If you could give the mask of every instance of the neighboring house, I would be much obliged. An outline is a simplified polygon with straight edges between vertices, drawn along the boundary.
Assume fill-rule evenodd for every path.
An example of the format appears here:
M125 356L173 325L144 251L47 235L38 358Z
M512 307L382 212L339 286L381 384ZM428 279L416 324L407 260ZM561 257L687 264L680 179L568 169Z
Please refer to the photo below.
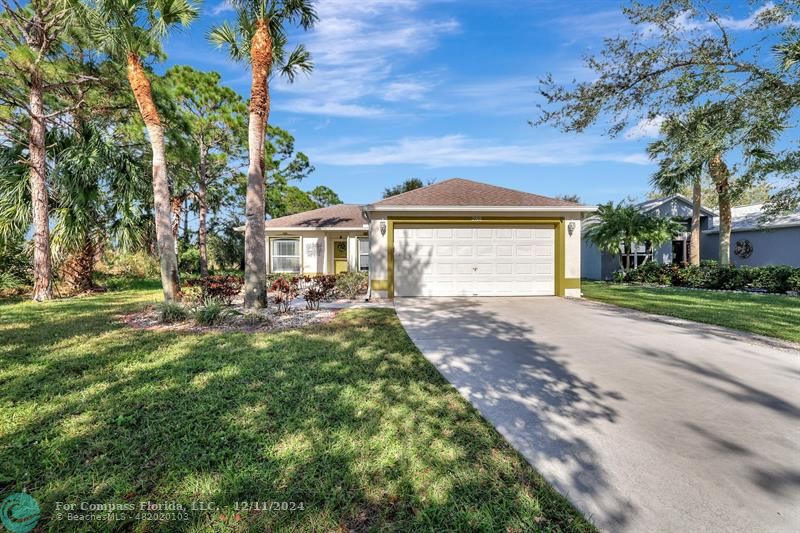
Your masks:
M736 265L760 266L767 265L787 265L800 267L800 209L774 218L765 222L761 222L762 204L732 208L731 262ZM701 240L701 258L717 260L719 256L719 220L715 217L712 227L704 229Z
M640 203L636 206L642 213L665 217L679 218L685 225L685 230L671 241L648 253L643 243L636 251L637 260L639 264L650 260L660 263L672 263L679 264L687 261L691 238L690 230L693 207L692 201L684 196L680 195L675 195L664 198L656 199ZM582 268L583 276L587 279L609 279L614 272L619 269L619 255L602 252L585 238L582 247ZM713 219L717 214L703 206L701 210L701 231L710 229L713 225ZM704 240L701 235L701 250L704 245Z
M312 274L348 271L369 271L371 293L380 297L409 296L512 296L551 295L580 296L581 260L581 218L596 208L570 202L462 179L451 179L364 206L338 205L267 221L269 271Z
M732 208L731 259L732 264L753 266L774 265L787 265L800 267L800 209L765 222L760 221L763 204ZM646 259L662 263L682 263L688 260L692 207L692 200L680 195L645 202L636 205L642 212L679 218L686 224L686 231L677 236L674 240L653 251L652 256L646 256L643 244L637 251L640 264ZM619 269L618 255L601 252L588 240L584 240L582 247L582 272L585 279L610 279L613 272ZM719 260L719 217L712 210L701 208L701 260Z

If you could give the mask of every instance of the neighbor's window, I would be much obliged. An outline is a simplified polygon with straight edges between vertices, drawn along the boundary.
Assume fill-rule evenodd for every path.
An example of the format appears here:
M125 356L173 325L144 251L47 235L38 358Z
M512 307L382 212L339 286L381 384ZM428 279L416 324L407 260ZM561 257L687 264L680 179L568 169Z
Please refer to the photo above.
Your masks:
M299 239L273 239L271 242L272 249L271 258L271 271L274 273L299 273L301 270L301 264L300 243Z
M359 256L358 265L360 271L369 271L369 251L370 253L369 238L358 238Z

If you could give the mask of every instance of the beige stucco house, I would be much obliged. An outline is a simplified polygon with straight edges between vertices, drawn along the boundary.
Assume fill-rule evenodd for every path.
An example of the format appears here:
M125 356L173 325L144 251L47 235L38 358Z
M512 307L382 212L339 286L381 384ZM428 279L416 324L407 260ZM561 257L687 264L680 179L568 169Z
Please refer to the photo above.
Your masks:
M581 260L581 223L584 214L594 211L594 207L462 179L451 179L363 206L341 204L267 221L269 272L291 272L311 275L349 271L369 271L371 294L380 297L411 296L524 296L541 295L580 296Z

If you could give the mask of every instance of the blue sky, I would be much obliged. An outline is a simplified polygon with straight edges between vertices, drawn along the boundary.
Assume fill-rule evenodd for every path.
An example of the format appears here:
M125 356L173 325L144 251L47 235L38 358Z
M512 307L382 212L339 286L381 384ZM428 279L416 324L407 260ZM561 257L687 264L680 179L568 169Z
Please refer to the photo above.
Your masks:
M559 80L590 79L591 73L583 67L582 57L600 50L602 39L626 29L619 1L459 0L318 0L319 23L310 34L292 34L293 41L307 43L316 67L313 74L290 85L278 80L272 81L272 122L295 135L297 148L308 155L317 171L298 185L307 190L321 183L334 189L346 203L365 203L378 199L384 188L411 177L441 180L452 177L462 177L547 195L578 193L586 204L646 196L653 167L643 149L658 129L651 124L640 124L614 140L601 135L600 128L583 134L564 134L548 126L530 127L527 120L537 117L538 80L549 71ZM223 52L213 49L204 38L210 26L234 15L222 0L203 3L201 19L188 30L172 35L166 44L167 61L158 71L173 64L188 64L197 69L220 71L226 84L248 97L250 75L247 65L232 63ZM731 31L747 32L754 7L744 0L729 16Z

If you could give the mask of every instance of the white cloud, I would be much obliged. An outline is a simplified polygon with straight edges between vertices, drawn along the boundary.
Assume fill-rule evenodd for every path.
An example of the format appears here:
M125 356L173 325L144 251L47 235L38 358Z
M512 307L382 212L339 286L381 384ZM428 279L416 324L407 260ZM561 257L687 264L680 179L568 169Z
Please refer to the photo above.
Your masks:
M405 138L398 141L366 148L345 148L340 145L310 151L317 162L340 166L357 166L411 164L435 167L460 166L482 166L508 164L573 165L594 162L613 162L643 165L652 163L644 153L620 153L603 151L601 142L585 138L561 142L549 142L526 145L505 143L483 139L475 139L462 135L448 135L440 137Z
M309 100L320 102L315 106L294 106L295 112L315 112L319 109L332 110L332 116L374 117L385 115L374 111L379 102L404 102L419 101L436 84L419 76L398 75L398 63L409 57L422 53L435 47L442 36L459 30L459 23L452 19L430 19L423 16L420 11L428 0L321 0L317 6L320 21L310 33L298 35L310 50L315 67L311 76L298 79L294 84L276 83L275 90L293 94L300 101Z
M330 101L320 101L308 99L294 99L286 101L281 101L275 107L279 110L305 114L320 115L332 117L371 118L377 118L385 115L385 110L381 108L364 106L356 104L352 104Z
M210 11L210 15L216 16L228 12L233 12L234 9L231 3L227 0L223 0L223 1L214 6Z
M660 134L660 129L665 119L666 118L660 115L652 118L643 118L634 126L627 130L624 134L624 138L630 140L636 140L644 138L658 138Z
M775 8L774 2L768 2L756 10L749 16L743 19L723 18L720 20L720 24L730 29L737 30L757 29L760 18Z

